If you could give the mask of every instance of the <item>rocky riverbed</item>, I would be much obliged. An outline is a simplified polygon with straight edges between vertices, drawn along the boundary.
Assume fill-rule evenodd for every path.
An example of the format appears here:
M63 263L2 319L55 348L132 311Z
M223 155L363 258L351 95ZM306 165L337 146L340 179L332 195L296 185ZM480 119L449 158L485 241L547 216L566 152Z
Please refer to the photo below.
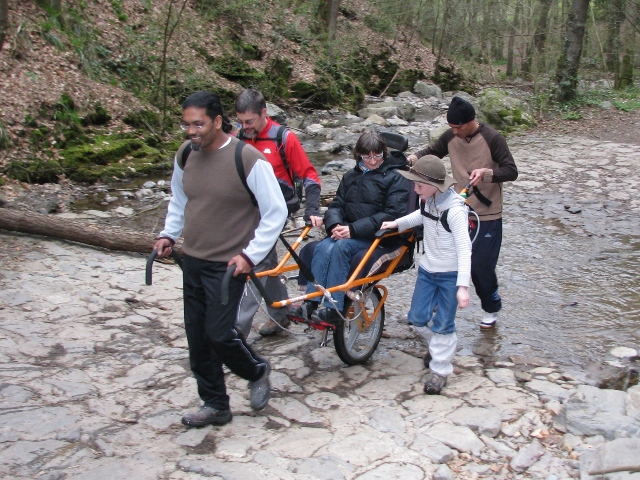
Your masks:
M0 476L8 478L83 479L121 478L178 479L219 478L383 479L638 478L640 467L640 389L637 385L640 340L637 277L640 261L636 164L640 156L640 145L593 138L536 132L508 139L521 174L517 181L507 185L503 250L498 270L505 307L495 330L480 332L478 301L458 314L459 349L455 372L440 397L422 394L424 348L404 320L416 275L413 269L382 282L389 288L385 334L372 360L365 366L345 367L331 346L319 347L320 335L297 326L266 340L253 332L249 340L272 361L274 395L269 407L256 415L248 406L246 383L229 374L234 421L225 427L187 430L180 423L181 414L199 405L189 370L182 318L180 271L174 266L156 263L153 286L144 286L144 257L103 251L72 244L0 232L4 247L0 253L0 407ZM59 212L67 217L141 228L153 234L161 228L168 188L157 181L154 186L97 186L89 190L66 184L38 187L40 195L22 192L16 184L4 189L7 207ZM338 149L357 136L363 119L319 119L303 138L310 151ZM391 117L384 127L411 137L411 152L427 141L442 124L437 101L422 103L422 116L409 123ZM75 202L96 196L100 208L70 212ZM340 172L322 176L325 192L335 188ZM256 325L266 318L260 312Z
M273 397L268 408L257 414L249 409L247 384L230 373L228 379L234 422L220 428L187 429L180 424L181 414L199 405L189 368L182 320L181 279L177 266L156 263L153 286L144 286L144 257L103 251L62 242L2 233L2 271L0 301L0 366L2 378L0 389L0 474L3 478L30 479L265 479L402 479L631 478L640 475L595 473L637 469L640 456L640 385L626 391L597 389L566 373L551 360L515 355L488 368L476 354L457 355L455 372L440 396L425 396L421 390L426 373L421 357L425 350L399 315L389 314L384 338L372 361L365 366L345 367L331 346L319 347L320 334L295 324L288 333L264 339L252 332L249 340L273 362ZM387 282L392 291L413 280L408 271Z

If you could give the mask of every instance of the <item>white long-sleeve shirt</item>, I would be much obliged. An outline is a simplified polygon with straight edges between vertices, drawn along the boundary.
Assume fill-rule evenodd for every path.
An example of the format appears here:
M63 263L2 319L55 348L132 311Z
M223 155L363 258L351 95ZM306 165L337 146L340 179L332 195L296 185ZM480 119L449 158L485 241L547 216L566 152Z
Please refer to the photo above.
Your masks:
M463 198L451 188L444 192L426 200L425 210L431 214L438 217L448 208L447 221L452 232L447 232L440 221L436 221L425 216L418 210L398 219L398 228L401 232L417 226L422 223L424 227L423 242L425 251L420 260L420 266L432 273L457 271L457 286L468 287L470 282L471 258L471 244L468 228L468 210Z

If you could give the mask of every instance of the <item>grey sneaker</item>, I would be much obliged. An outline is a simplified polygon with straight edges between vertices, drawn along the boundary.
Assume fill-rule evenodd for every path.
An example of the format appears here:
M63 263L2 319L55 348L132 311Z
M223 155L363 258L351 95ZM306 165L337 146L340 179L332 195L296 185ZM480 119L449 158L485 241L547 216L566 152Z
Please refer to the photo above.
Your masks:
M251 408L255 410L261 410L267 406L270 396L270 382L269 377L271 368L268 362L266 364L266 368L261 378L253 382L249 382Z
M495 312L491 313L485 312L484 316L480 325L481 330L482 329L490 329L494 327L498 319L499 312Z
M290 325L291 321L289 318L285 317L284 319L279 322L279 326L273 319L268 319L260 328L258 332L261 336L270 336L274 335L282 330L287 328Z
M440 394L441 390L443 389L447 382L447 377L439 375L435 373L431 372L428 376L424 388L424 393L431 395L435 395Z
M232 421L232 414L230 410L218 410L205 405L201 407L198 411L185 415L182 419L182 423L186 426L200 428L209 425L223 425Z

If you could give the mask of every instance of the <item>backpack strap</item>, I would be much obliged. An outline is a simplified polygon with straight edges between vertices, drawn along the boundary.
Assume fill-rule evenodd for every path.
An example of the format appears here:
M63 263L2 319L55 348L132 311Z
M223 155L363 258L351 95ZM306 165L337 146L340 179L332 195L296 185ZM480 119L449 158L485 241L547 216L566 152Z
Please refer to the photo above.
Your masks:
M451 230L447 220L448 214L449 209L444 210L439 217L432 214L426 211L424 202L420 202L420 210L423 216L424 216L442 224L443 228L449 233L451 233Z
M239 141L236 146L235 153L235 163L238 174L243 184L249 195L254 206L258 207L258 204L254 194L249 188L247 183L246 178L244 167L242 160L242 151L245 145L244 141Z
M284 136L285 132L290 129L286 126L282 125L278 127L278 129L275 138L256 138L252 140L256 142L263 141L275 141L277 150L289 177L291 184L295 186L293 175L285 153L285 141ZM244 129L241 129L238 133L237 138L241 140L245 140Z
M190 142L189 144L187 144L182 153L181 158L181 163L180 167L184 170L185 165L192 150L192 147Z

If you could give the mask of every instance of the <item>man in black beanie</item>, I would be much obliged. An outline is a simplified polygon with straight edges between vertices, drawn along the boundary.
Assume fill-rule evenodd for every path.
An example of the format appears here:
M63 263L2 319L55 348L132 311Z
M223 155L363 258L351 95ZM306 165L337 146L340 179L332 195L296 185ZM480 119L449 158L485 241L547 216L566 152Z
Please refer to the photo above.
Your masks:
M518 174L517 167L504 138L499 132L477 121L474 106L460 97L453 97L447 115L447 121L450 127L434 144L409 156L408 160L412 165L417 159L427 155L434 155L440 158L449 155L453 177L456 181L455 189L458 193L470 182L469 203L480 219L479 232L476 232L477 226L470 231L471 238L475 238L472 249L471 277L484 313L480 327L486 330L495 326L502 304L498 289L496 270L502 239L503 182L516 180Z

